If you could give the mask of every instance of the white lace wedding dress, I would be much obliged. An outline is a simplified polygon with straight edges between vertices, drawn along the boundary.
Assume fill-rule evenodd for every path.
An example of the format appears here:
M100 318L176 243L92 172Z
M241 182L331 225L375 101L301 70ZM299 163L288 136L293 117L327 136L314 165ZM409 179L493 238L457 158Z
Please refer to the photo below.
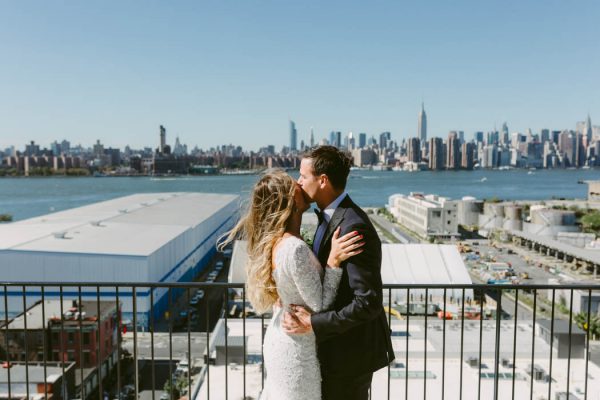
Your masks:
M284 310L291 304L302 305L317 313L328 308L333 304L342 273L340 268L325 268L325 272L307 244L297 237L289 237L283 239L275 253L275 268L273 274L281 300L283 308L274 307L272 319L267 329L264 342L264 357L266 372L266 381L260 400L321 400L321 374L316 349L315 333L289 335L283 332L281 325Z

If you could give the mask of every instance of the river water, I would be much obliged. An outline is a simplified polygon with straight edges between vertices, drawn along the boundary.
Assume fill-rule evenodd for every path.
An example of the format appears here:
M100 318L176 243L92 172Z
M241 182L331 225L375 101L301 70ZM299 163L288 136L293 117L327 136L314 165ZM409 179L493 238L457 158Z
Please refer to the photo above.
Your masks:
M360 206L383 206L387 201L389 196L396 193L420 192L437 194L457 199L466 196L485 198L497 197L508 200L536 200L556 198L586 198L588 186L577 182L600 179L600 170L539 170L535 171L519 170L498 171L492 170L478 170L474 171L408 172L384 171L352 171L348 180L347 191ZM247 196L258 176L248 175L189 176L162 178L138 177L101 177L0 178L0 214L10 213L15 221L135 193L192 191L197 192L232 193ZM292 176L297 177L297 173L291 172Z

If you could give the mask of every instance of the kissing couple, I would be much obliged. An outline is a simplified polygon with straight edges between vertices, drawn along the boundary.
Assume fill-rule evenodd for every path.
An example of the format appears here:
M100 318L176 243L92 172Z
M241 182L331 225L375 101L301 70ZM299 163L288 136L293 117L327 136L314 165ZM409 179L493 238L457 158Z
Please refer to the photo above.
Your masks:
M248 211L228 234L222 246L238 238L247 240L249 261L246 267L248 297L257 313L274 312L264 338L264 360L266 371L266 382L260 398L264 400L367 400L373 372L391 363L394 358L389 329L382 303L381 242L366 213L351 200L345 189L352 162L347 154L332 146L319 146L307 152L301 162L298 182L281 170L271 170L264 174L254 186ZM302 216L312 202L317 203L319 224L311 247L302 240L300 233Z

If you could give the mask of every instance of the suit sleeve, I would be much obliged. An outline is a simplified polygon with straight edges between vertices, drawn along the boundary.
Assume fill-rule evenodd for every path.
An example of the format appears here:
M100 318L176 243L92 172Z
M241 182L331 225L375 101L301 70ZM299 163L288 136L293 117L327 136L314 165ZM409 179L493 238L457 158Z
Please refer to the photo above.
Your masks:
M329 311L313 314L311 318L311 323L318 342L324 341L345 332L354 327L378 317L382 310L381 277L380 273L381 255L381 243L373 228L363 223L348 226L340 233L342 235L355 230L364 236L365 243L363 252L347 260L344 266L348 274L349 286L353 293L353 298L351 302L339 310Z

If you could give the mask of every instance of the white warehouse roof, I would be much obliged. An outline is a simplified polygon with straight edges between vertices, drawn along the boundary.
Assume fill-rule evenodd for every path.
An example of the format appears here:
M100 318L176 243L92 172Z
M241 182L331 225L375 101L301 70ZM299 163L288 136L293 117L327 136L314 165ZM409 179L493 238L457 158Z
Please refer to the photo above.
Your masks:
M468 284L472 283L466 267L456 245L418 244L382 244L382 278L384 283L395 284Z
M446 285L455 284L473 284L469 274L456 245L420 244L382 244L382 279L384 284L442 284ZM404 302L406 293L405 289L393 290L393 301ZM455 298L462 298L462 289L448 289L446 294ZM443 295L443 289L429 289L429 294L439 296ZM411 289L412 294L424 294L426 289ZM473 297L472 289L466 289L465 297ZM384 292L384 301L387 301L388 294Z
M238 199L237 195L197 193L150 193L132 195L42 216L7 224L0 225L0 252L5 251L49 252L139 256L148 256L189 229L197 226L215 216L218 212Z
M384 284L471 284L472 281L456 245L418 244L382 244L382 280ZM246 246L246 241L236 241L233 250L232 260L230 266L229 281L233 283L245 283L245 265L247 261Z

